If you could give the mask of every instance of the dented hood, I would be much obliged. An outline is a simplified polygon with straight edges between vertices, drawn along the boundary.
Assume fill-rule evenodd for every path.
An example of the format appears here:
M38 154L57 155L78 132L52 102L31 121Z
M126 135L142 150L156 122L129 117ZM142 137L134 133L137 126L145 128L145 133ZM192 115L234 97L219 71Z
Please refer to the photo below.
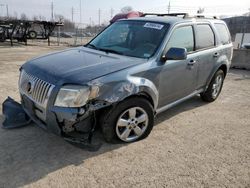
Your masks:
M61 85L66 83L71 84L82 84L102 76L133 66L137 65L146 61L145 59L142 59L124 56L107 53L91 49L84 47L74 48L40 57L30 60L21 67L28 73L43 80L56 85Z

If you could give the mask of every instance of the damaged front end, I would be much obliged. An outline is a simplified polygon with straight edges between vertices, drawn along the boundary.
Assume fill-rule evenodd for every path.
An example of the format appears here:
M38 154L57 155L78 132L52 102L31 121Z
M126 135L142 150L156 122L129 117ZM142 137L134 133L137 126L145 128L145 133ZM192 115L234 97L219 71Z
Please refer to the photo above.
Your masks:
M19 82L19 88L21 100L21 105L11 99L7 99L4 103L4 114L6 117L4 124L5 127L19 127L27 125L31 121L35 122L38 126L64 138L67 142L90 151L95 151L99 149L101 145L98 143L94 144L92 138L97 126L97 119L100 120L104 112L109 108L113 107L128 97L135 95L141 95L146 93L155 108L158 102L158 92L154 83L147 79L141 77L127 76L125 72L124 72L122 77L120 72L118 72L108 76L102 77L86 82L76 83L69 81L53 82L45 77L37 77L21 68L21 72ZM15 114L19 114L20 117L16 119Z
M55 114L55 116L50 116L49 119L54 119L55 124L51 124L46 127L51 132L52 127L60 127L61 129L60 135L68 142L76 146L89 151L98 151L102 144L93 144L92 139L93 135L96 125L95 115L90 115L90 112L86 113L83 109L80 111L77 109L53 107L50 112ZM24 127L29 125L33 121L38 125L43 128L45 128L45 124L41 126L41 121L29 110L24 105L26 104L22 101L22 105L11 98L9 97L4 101L3 105L3 114L5 117L3 124L3 129L11 129Z

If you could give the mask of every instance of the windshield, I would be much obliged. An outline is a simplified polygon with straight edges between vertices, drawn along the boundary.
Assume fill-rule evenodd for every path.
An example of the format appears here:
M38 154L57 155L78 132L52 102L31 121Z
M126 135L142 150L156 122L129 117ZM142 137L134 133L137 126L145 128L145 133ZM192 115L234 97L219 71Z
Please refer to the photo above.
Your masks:
M113 24L105 30L88 44L86 46L94 49L112 53L141 58L149 58L153 56L162 42L165 35L169 27L168 24L152 22L138 21L120 21Z

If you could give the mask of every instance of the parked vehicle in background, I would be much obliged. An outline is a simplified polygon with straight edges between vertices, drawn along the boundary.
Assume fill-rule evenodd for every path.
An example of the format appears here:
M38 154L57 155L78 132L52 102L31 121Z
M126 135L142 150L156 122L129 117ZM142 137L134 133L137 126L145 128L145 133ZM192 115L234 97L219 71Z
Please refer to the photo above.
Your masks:
M250 49L250 43L244 43L242 46L243 49Z
M213 102L218 98L231 63L232 55L232 45L228 29L223 20L189 17L153 15L125 20L120 20L112 24L86 45L81 47L70 49L30 60L21 67L19 86L23 107L27 114L40 126L56 134L63 136L76 132L87 132L93 129L96 122L100 125L105 139L109 142L121 141L128 142L133 142L147 137L153 128L155 115L194 96L199 94L204 101Z

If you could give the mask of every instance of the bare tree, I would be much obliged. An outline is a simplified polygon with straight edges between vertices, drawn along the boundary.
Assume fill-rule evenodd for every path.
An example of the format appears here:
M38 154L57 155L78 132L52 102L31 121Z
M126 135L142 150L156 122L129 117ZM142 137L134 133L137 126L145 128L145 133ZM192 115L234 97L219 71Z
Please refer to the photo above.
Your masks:
M34 15L32 19L35 21L38 21L39 20L38 16Z
M64 16L59 14L56 14L55 16L55 20L59 22L63 22L64 20Z
M121 13L127 13L132 11L134 9L130 6L126 6L122 8L121 9Z
M205 9L206 8L199 7L198 12L197 10L197 14L201 14L204 13Z
M25 13L23 13L20 15L20 19L23 20L28 20L28 18Z
M13 17L15 19L19 18L18 17L18 14L15 10Z
M248 11L247 16L250 16L250 8L248 8Z
M40 15L39 16L39 20L41 21L45 21L46 19L44 16Z

